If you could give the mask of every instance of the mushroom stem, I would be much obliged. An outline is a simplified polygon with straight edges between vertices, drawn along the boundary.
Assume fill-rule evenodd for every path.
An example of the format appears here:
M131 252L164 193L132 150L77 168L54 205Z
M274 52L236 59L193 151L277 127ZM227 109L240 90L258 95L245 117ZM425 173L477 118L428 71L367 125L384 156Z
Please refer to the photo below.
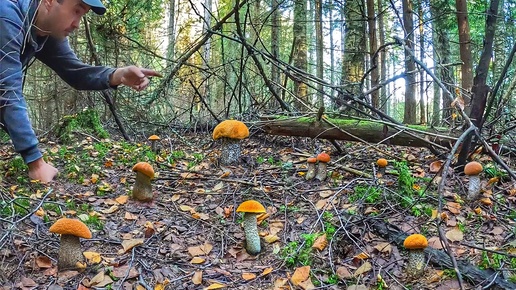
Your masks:
M258 254L261 250L260 239L258 232L257 223L257 213L244 213L243 225L246 238L246 249L249 254L254 255Z
M383 176L384 174L385 176L385 167L379 167L378 169L378 173Z
M316 164L314 163L308 163L307 167L307 171L306 176L305 175L306 180L310 180L314 178L316 173Z
M77 262L81 262L84 261L80 242L79 237L71 235L67 235L63 234L60 240L60 246L58 260L58 270L74 269L78 268L77 267Z
M423 274L424 273L425 263L425 259L424 250L422 249L411 249L413 250L409 250L408 259L407 271L409 275L415 276L419 276Z
M151 150L156 153L156 142L155 140L151 140Z
M132 192L133 198L134 198L141 201L147 201L152 200L153 196L152 187L150 182L150 178L141 172L137 172L136 181Z
M327 164L324 162L319 162L318 165L316 179L320 181L324 181L326 179L327 175Z
M479 175L473 175L469 176L469 182L468 191L467 200L472 201L478 199L480 194L480 179Z
M236 163L238 163L240 156L241 152L240 141L239 139L223 138L223 142L221 156L221 163L224 165L228 165Z

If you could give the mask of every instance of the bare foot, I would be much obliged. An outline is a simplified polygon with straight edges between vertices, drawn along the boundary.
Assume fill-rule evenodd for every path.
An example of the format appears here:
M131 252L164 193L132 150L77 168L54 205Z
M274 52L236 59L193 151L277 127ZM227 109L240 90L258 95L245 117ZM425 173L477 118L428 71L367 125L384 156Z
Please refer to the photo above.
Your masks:
M43 183L47 183L53 180L53 178L57 175L58 171L56 168L51 165L47 163L41 158L39 159L34 161L28 164L29 169L29 173L28 174L30 179L34 180L38 180Z

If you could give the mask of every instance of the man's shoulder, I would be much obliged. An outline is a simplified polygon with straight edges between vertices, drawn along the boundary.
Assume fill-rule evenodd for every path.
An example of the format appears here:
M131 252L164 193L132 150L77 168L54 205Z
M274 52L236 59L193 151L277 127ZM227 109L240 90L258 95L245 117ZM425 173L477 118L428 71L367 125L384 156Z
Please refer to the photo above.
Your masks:
M12 21L19 22L23 23L25 18L28 17L30 5L33 0L2 0L0 3L0 18L7 19Z

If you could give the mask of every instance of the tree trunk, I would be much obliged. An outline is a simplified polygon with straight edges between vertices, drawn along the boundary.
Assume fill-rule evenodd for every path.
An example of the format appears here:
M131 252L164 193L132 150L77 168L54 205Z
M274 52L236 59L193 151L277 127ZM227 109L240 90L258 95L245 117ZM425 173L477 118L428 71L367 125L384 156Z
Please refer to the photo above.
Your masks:
M280 31L281 27L280 21L279 0L272 0L271 30L271 53L274 59L275 60L279 60L280 35ZM280 73L279 68L275 65L271 65L271 81L274 85L273 87L275 92L279 95L280 91L280 84L281 82L280 77ZM277 102L268 102L271 104L271 108L277 108Z
M426 124L427 120L426 115L425 84L425 80L426 72L422 69L419 74L420 82L419 88L420 106L419 104L420 112L420 119L419 124ZM424 60L425 58L425 45L424 22L423 5L422 0L418 2L419 28L419 38L420 54L419 59Z
M307 41L306 34L307 4L306 0L295 0L294 5L294 16L293 33L294 37L293 48L293 66L302 71L307 71ZM294 106L298 111L304 108L302 102L308 103L307 95L307 85L304 83L302 78L296 78L294 81L294 93L300 100L294 99Z
M176 18L175 11L175 0L169 0L168 21L168 25L167 29L168 33L167 54L167 57L169 61L169 65L171 64L171 60L174 58L175 54L175 16Z
M415 65L415 61L407 51L404 52L405 58L405 71L407 74L405 78L405 97L404 116L403 123L408 124L416 124L416 112L417 104L415 96L416 82ZM414 56L414 42L413 19L413 13L412 2L409 0L402 0L403 12L403 21L407 48L411 51Z
M322 0L315 0L315 26L316 32L315 30L316 38L316 76L323 81L324 77L324 63L323 58L324 44L323 39L322 16ZM323 98L323 92L324 88L322 83L317 83L317 106L320 107L324 105Z
M373 88L377 86L379 82L379 77L378 60L376 52L378 47L377 43L376 20L375 5L374 0L366 0L367 2L368 33L369 39L369 50L371 73L371 83L370 87ZM380 91L376 90L371 93L371 100L373 108L380 108L379 93Z
M369 121L347 120L332 120L332 123L337 124L338 128L336 128L324 121L317 121L316 118L304 118L281 120L274 120L275 117L262 117L262 120L267 120L267 123L263 124L262 128L267 134L287 136L296 136L334 140L361 141L360 139L372 143L378 143L383 142L384 144L419 147L426 147L430 144L423 138L417 138L404 132L402 133L395 129L390 129L386 130L386 126L380 123ZM442 146L449 147L456 140L457 136L431 136L427 139ZM430 133L440 134L436 129L417 126L418 130Z
M467 0L456 0L456 13L458 26L459 38L459 45L460 57L462 62L461 69L462 80L461 81L462 87L464 91L463 97L465 102L466 109L466 113L469 114L470 101L469 92L471 91L473 84L473 63L471 49L471 44L469 22L468 17L467 4Z
M387 70L386 49L381 49L379 56L378 63L380 63L380 72L379 81L385 80L387 75ZM388 94L387 86L382 86L380 89L380 105L379 109L388 115L390 114L389 110L387 92ZM384 17L384 13L378 13L377 20L378 18L379 46L382 47L385 42L385 34ZM383 4L382 0L377 0L378 7L377 11L383 11Z

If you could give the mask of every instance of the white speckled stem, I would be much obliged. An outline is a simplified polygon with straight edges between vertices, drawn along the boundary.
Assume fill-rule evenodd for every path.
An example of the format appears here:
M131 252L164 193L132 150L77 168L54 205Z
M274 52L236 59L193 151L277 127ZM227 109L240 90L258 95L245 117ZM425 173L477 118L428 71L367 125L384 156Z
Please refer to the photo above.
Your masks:
M258 254L261 250L260 239L258 232L257 223L257 213L245 213L244 216L243 225L246 238L246 249L249 254L254 255Z
M327 164L323 162L319 162L318 165L316 179L320 181L324 181L326 179L327 175Z
M234 164L238 163L240 156L241 153L240 140L236 139L223 138L223 142L221 156L221 162L223 165L227 165Z
M310 180L314 178L316 173L316 167L315 163L308 163L307 167L307 171L306 176L305 175L306 180Z
M80 238L72 235L61 235L59 252L58 263L58 268L60 271L70 269L77 269L77 262L82 262L84 259L81 248Z
M132 192L133 198L134 198L141 201L148 201L152 200L153 196L152 187L150 182L150 178L144 174L140 172L137 172L136 181L133 187L133 191Z
M469 177L469 183L467 199L468 201L472 201L478 199L480 194L480 177L477 175L473 175Z
M425 259L424 250L409 250L409 259L407 267L407 272L414 277L415 276L420 276L424 273L425 265Z

